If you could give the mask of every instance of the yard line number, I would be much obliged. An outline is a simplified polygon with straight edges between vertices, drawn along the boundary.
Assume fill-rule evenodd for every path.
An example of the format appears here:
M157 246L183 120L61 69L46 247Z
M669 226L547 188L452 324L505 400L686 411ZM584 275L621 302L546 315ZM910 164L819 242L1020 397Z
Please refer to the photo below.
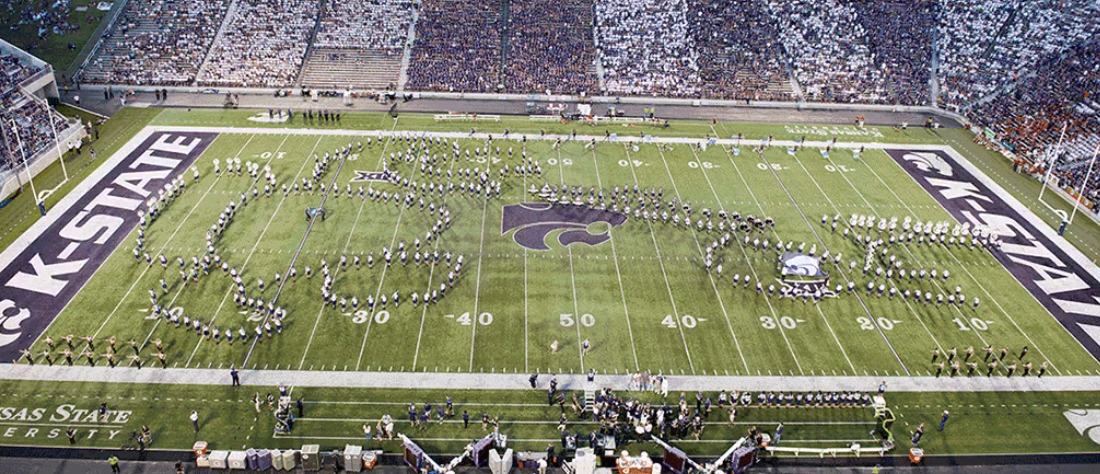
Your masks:
M465 312L460 315L450 314L445 314L444 317L453 319L461 325L472 325L474 320L470 312ZM485 326L491 325L494 318L492 314L488 312L483 312L476 317L478 324Z
M681 327L691 329L697 327L698 323L707 321L703 318L697 318L689 314L680 315L679 321L672 315L666 315L661 324L669 328L674 328Z
M559 319L561 326L566 327L570 327L577 323L572 313L562 313ZM596 322L596 318L591 314L581 314L579 320L581 325L585 327L593 327Z

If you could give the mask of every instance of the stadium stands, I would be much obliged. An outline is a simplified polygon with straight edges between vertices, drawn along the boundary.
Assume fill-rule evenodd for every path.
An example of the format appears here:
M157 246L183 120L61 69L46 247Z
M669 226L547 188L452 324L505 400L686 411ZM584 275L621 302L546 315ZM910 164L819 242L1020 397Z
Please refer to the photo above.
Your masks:
M703 96L726 99L791 101L795 96L790 84L790 77L778 38L778 22L771 17L765 4L761 2L740 2L733 0L706 1L702 0L689 0L689 25L698 53L698 63Z
M95 55L82 71L82 82L145 85L184 85L192 83L223 20L230 4L230 0L134 0L129 2L118 21L104 36Z
M938 2L930 0L873 1L848 0L855 11L866 33L868 49L875 66L884 76L886 83L886 103L908 105L930 105L930 88L933 46L933 35L940 6Z
M294 85L305 56L306 50L317 24L320 0L238 0L218 35L202 68L198 82L202 85L250 87L289 87Z
M500 82L501 58L502 3L498 0L483 2L472 2L464 0L423 0L416 30L416 37L408 70L408 88L417 90L487 92L496 91Z
M591 20L594 6L592 0L512 0L509 5L509 34L506 53L507 62L504 71L504 83L508 92L524 92L595 93L598 88L598 80L595 68L595 50Z
M320 27L303 71L302 83L303 87L326 89L386 89L397 85L401 67L402 56L409 39L408 34L418 4L408 0L353 0L329 4L321 19Z
M53 134L50 119L46 108L26 96L18 87L20 83L36 74L39 70L20 61L12 56L0 55L0 125L0 173L21 165L24 154L29 159L46 148L53 145ZM58 124L66 123L64 118L55 115ZM18 129L18 134L11 129L13 122Z
M698 96L699 74L695 45L689 31L687 0L619 0L596 2L595 42L604 71L607 92L613 94L644 95L650 94L675 97Z

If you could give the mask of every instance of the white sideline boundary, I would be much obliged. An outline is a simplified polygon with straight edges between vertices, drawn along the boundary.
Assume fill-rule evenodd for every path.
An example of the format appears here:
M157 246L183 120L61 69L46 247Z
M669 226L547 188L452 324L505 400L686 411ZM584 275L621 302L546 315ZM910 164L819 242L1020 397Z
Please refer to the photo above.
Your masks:
M77 185L48 212L0 253L0 268L6 267L145 140L157 132L203 132L223 134L263 134L272 135L378 137L402 136L484 140L492 135L498 140L505 139L502 133L485 133L367 130L322 130L307 128L244 128L177 126L146 126ZM1022 203L950 145L809 141L803 142L774 140L768 143L772 147L798 146L814 148L871 149L902 149L916 151L942 151L1014 209L1043 235L1078 263L1085 272L1100 280L1100 268ZM1096 390L1100 385L1100 376L1049 376L1045 378L1012 378L992 379L984 383L978 379L911 377L891 378L893 391L1057 391ZM116 368L113 373L98 372L109 369L94 367L34 367L0 363L0 379L205 384L217 378L216 372L192 381L185 377L152 376L158 374L214 369L191 369L145 370ZM865 390L878 384L882 377L801 377L703 376L689 384L675 383L675 389L720 390L735 382L740 387L776 390L786 386L799 387L804 385L815 390ZM330 379L306 377L300 371L252 371L249 379L262 380L247 384L268 385L298 380L294 385L348 387L403 387L408 374L396 372L307 372L326 376ZM485 377L517 377L500 374L419 374L414 379L424 381L464 376L477 378L468 388L529 388L524 376L498 387L485 384ZM617 137L616 142L692 144L705 143L706 139L678 137ZM528 140L554 140L603 143L604 136L578 135L572 139L567 135L526 136ZM714 145L754 147L760 140L714 139ZM1100 344L1100 333L1082 325L1086 333ZM26 368L55 377L41 377L21 372ZM519 140L524 134L511 134L506 140ZM386 385L370 385L376 380L388 380ZM82 371L98 374L87 379ZM910 380L913 388L906 390L905 380ZM131 370L133 374L119 377ZM52 372L59 369L72 372ZM623 377L623 387L629 382Z

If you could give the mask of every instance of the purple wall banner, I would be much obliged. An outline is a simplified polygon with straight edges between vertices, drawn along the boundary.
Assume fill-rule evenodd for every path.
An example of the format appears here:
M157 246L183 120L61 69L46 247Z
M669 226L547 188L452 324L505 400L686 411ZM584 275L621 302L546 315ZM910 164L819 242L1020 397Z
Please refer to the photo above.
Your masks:
M0 361L10 361L19 357L20 350L29 348L139 222L138 211L146 211L149 199L193 163L217 137L217 133L153 132L135 139L93 173L43 218L0 255Z

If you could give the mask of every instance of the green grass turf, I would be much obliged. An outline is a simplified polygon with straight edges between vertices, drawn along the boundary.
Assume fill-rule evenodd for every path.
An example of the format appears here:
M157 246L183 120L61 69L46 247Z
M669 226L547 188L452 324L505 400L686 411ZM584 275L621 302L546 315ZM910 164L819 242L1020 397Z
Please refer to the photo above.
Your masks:
M0 32L0 37L33 55L51 64L59 76L67 69L77 56L80 50L91 38L99 24L108 14L95 8L99 0L73 0L70 4L69 22L80 27L78 30L59 35L49 31L45 39L38 38L38 26L32 22L27 24L19 24L20 20L19 15L29 8L35 11L51 10L51 2L45 0L27 1L16 1L13 10L4 9L0 14L0 25L4 25ZM81 12L75 10L79 7L87 7L87 11ZM68 48L68 44L75 44L75 49Z
M147 424L154 434L153 448L186 450L197 440L209 441L213 449L271 448L298 449L303 444L319 444L326 450L351 444L398 453L399 441L363 440L362 425L369 422L372 428L384 413L393 416L398 431L417 441L431 453L458 453L469 439L484 436L480 421L482 412L500 419L501 432L508 435L511 448L543 451L550 442L558 446L558 408L545 406L543 391L473 391L292 388L292 399L303 398L306 410L289 436L274 437L271 413L264 403L258 415L251 400L254 393L278 395L274 388L211 386L144 386L133 384L109 384L0 381L0 445L68 446L63 433L67 426L78 428L78 447L121 448L136 446L129 433ZM921 446L931 455L1049 452L1095 452L1096 446L1086 437L1078 434L1062 413L1096 407L1096 393L1074 392L1070 393L889 393L887 399L897 419L892 428L901 454L909 445L909 439L919 423L927 426ZM853 441L873 446L874 411L870 408L764 408L753 406L739 408L736 425L729 425L726 413L715 408L699 442L690 437L672 442L691 454L717 456L752 426L771 433L779 422L786 424L781 445L797 447L845 447ZM422 411L424 402L441 403L448 394L455 400L455 417L441 425L434 423L424 429L412 428L406 421L407 404L414 401ZM73 405L64 411L93 410L105 402L112 411L132 411L121 424L117 412L110 414L108 423L56 419L58 406ZM578 418L567 405L568 429L586 434L597 426ZM649 403L664 403L655 393L621 393ZM192 409L200 412L200 432L195 435L187 417ZM936 431L943 409L952 412L945 432ZM631 445L630 450L659 451L655 446L647 443ZM466 409L472 415L469 428L462 427L461 414ZM40 420L31 418L35 408L44 409ZM50 429L59 429L52 439Z
M933 348L1030 347L1033 362L1051 361L1053 374L1097 374L1098 364L990 256L979 251L911 245L897 249L908 267L950 269L952 281L907 283L898 288L950 293L956 285L984 301L980 308L911 304L858 292L815 305L763 297L730 281L733 274L753 274L753 281L774 282L776 254L734 245L718 254L725 275L711 278L702 268L701 252L717 235L632 219L612 233L612 241L593 248L579 245L542 252L525 251L500 232L501 205L532 200L524 191L530 184L548 182L606 189L621 186L663 187L666 199L678 196L696 207L775 217L778 225L765 238L806 243L854 258L862 248L819 224L821 215L857 213L931 221L950 219L944 210L883 153L871 150L858 162L846 151L835 151L829 161L810 148L793 157L771 148L761 157L745 146L737 159L718 146L701 153L681 144L666 151L648 143L635 152L621 144L598 144L594 151L572 142L555 151L548 142L530 142L527 151L543 165L543 179L508 179L501 200L486 201L458 193L445 196L454 224L438 241L438 250L465 254L466 266L452 292L436 306L411 306L408 294L441 284L445 269L399 265L336 271L334 289L339 295L366 297L400 291L406 301L373 312L323 308L318 298L319 275L287 283L278 301L291 313L284 333L257 346L248 367L341 370L425 371L623 373L639 370L697 375L929 375ZM140 342L162 338L172 367L224 367L244 361L249 345L200 341L194 333L148 317L148 290L169 282L161 303L227 329L255 325L231 302L229 278L219 273L182 286L174 259L198 254L205 231L229 201L250 187L251 177L213 175L212 160L237 157L270 165L281 181L298 181L310 171L312 153L333 151L351 138L270 134L226 133L218 138L197 164L202 174L147 232L147 246L164 251L172 263L167 270L132 259L133 235L112 256L47 331L51 335L76 334ZM306 231L302 209L320 204L319 194L277 195L250 201L218 243L222 256L241 270L252 294L272 297L274 272L284 272ZM435 220L428 213L344 196L328 200L329 220L317 224L305 242L297 268L319 268L322 257L334 266L340 254L381 256L381 248L422 236ZM375 142L349 161L338 176L335 163L325 177L344 188L356 170L379 170L383 158L407 145ZM848 273L847 264L833 274L839 284L850 278L862 289L869 278ZM453 163L455 169L486 165L463 158ZM516 157L502 164L518 163L519 143L498 141L497 146L517 148ZM391 162L390 167L409 177L412 166ZM590 338L593 352L581 358L580 343ZM262 294L254 287L257 277L269 282ZM551 354L550 342L558 340L561 351ZM463 139L463 149L479 145Z

